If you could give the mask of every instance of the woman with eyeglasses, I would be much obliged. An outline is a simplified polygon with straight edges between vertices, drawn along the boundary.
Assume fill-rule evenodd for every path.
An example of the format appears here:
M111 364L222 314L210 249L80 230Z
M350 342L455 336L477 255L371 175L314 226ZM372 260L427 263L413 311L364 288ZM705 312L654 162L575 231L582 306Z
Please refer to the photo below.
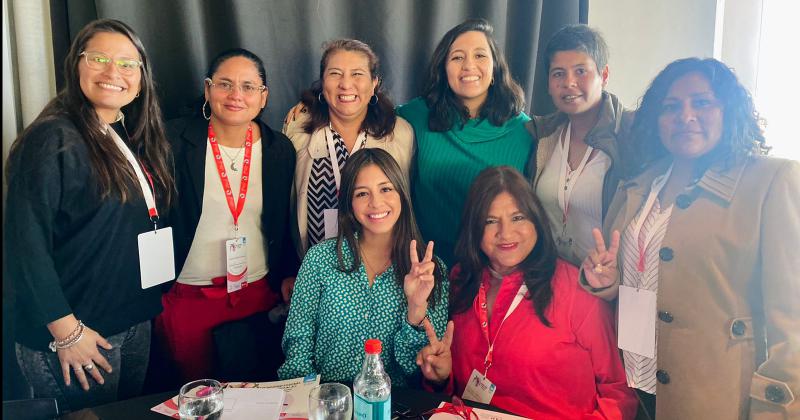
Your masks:
M148 58L141 41L129 26L117 20L95 20L83 28L73 41L64 64L65 86L12 145L7 166L8 192L5 210L4 244L8 256L4 260L4 281L9 281L14 303L17 360L36 397L56 398L61 413L137 396L141 390L148 364L150 342L150 320L161 311L159 287L146 287L156 280L140 276L140 263L149 267L153 258L137 243L142 237L172 253L172 244L159 216L165 216L173 191L169 144L166 140Z
M211 61L204 83L204 101L195 116L169 121L168 136L175 152L176 183L179 195L173 207L175 238L177 281L163 299L164 311L156 320L157 334L184 381L211 376L214 371L213 329L221 324L272 309L280 300L281 284L295 275L298 264L290 239L289 197L295 165L295 152L287 138L271 129L259 119L268 97L266 74L262 60L246 49L233 49L221 53ZM276 337L273 357L280 357L279 341Z
M295 179L294 202L298 228L296 243L300 256L304 255L310 247L337 234L338 191L340 187L340 174L349 156L359 149L376 147L386 150L397 161L404 173L408 175L413 146L413 133L409 124L403 119L395 116L393 104L382 88L379 59L369 45L354 39L338 39L326 44L320 61L319 78L302 96L301 103L289 113L284 131L292 141L297 152L297 166ZM284 298L288 299L291 290L284 290Z

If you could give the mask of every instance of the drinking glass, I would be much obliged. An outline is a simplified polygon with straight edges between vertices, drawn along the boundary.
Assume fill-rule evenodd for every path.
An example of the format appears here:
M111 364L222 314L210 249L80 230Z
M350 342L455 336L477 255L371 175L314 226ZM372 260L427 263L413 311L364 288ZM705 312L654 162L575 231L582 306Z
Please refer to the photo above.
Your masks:
M309 394L308 402L309 420L352 420L352 398L349 388L345 385L338 383L325 383L312 388Z
M223 389L221 384L217 381L213 379L202 379L187 383L181 387L179 395L179 412L181 420L215 420L222 418L223 406Z

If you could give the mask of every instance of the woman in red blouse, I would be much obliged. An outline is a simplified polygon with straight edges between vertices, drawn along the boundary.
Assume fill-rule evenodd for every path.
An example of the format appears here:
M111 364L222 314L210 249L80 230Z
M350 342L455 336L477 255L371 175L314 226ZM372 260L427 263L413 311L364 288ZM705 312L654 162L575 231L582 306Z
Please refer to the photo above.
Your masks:
M441 342L426 322L430 344L420 351L417 360L427 381L440 384L449 381L448 389L464 398L485 403L521 415L537 419L632 419L636 412L636 398L626 384L625 375L617 349L612 310L606 303L582 290L577 281L578 269L559 259L542 209L528 183L515 169L506 166L486 169L474 180L464 209L462 229L456 248L457 264L451 274L451 322Z

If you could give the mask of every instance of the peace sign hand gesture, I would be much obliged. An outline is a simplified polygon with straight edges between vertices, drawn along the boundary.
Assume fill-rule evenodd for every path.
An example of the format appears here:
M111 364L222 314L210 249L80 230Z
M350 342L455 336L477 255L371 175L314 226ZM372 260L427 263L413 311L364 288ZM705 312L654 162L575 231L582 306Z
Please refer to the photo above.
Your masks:
M611 236L611 246L607 249L602 233L599 229L595 228L592 231L596 246L589 254L582 264L584 275L589 285L596 289L600 289L608 287L614 284L617 280L619 275L617 267L617 257L620 240L620 235L619 231L614 231Z
M416 363L421 369L423 376L428 380L437 383L441 383L449 378L452 368L452 360L451 347L454 330L454 325L452 321L448 322L443 338L439 340L433 327L429 320L425 318L424 323L425 332L428 337L429 343L419 351L416 359Z
M404 279L404 292L408 302L408 321L414 325L418 324L424 318L427 307L427 302L434 285L434 276L435 264L432 260L434 243L432 241L428 242L427 248L423 259L420 261L417 250L417 244L416 240L412 240L410 244L410 255L411 267L409 272Z

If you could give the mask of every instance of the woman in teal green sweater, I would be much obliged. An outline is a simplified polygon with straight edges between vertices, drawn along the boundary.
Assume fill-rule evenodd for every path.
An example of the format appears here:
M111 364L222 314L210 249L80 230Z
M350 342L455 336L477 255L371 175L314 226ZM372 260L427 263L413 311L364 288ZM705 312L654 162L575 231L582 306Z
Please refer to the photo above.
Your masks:
M424 328L426 323L431 323L439 335L444 333L448 309L446 267L433 253L433 243L423 244L413 214L405 176L396 162L386 151L376 148L366 148L355 152L348 160L342 171L338 221L338 236L315 245L306 254L298 275L282 345L287 360L277 373L283 380L320 372L323 381L352 382L362 367L365 341L373 337L383 341L382 360L394 386L407 386L414 383L419 370L415 362L417 352L429 343Z
M453 260L453 250L459 227L462 209L470 184L480 171L490 166L509 165L523 172L532 148L532 139L523 125L531 119L522 111L524 104L522 89L511 77L506 61L492 36L493 28L484 19L470 19L458 25L445 34L435 50L429 68L428 80L422 96L398 108L397 112L413 126L416 139L416 154L412 169L412 199L420 229L426 239L435 241L438 255L449 265Z

